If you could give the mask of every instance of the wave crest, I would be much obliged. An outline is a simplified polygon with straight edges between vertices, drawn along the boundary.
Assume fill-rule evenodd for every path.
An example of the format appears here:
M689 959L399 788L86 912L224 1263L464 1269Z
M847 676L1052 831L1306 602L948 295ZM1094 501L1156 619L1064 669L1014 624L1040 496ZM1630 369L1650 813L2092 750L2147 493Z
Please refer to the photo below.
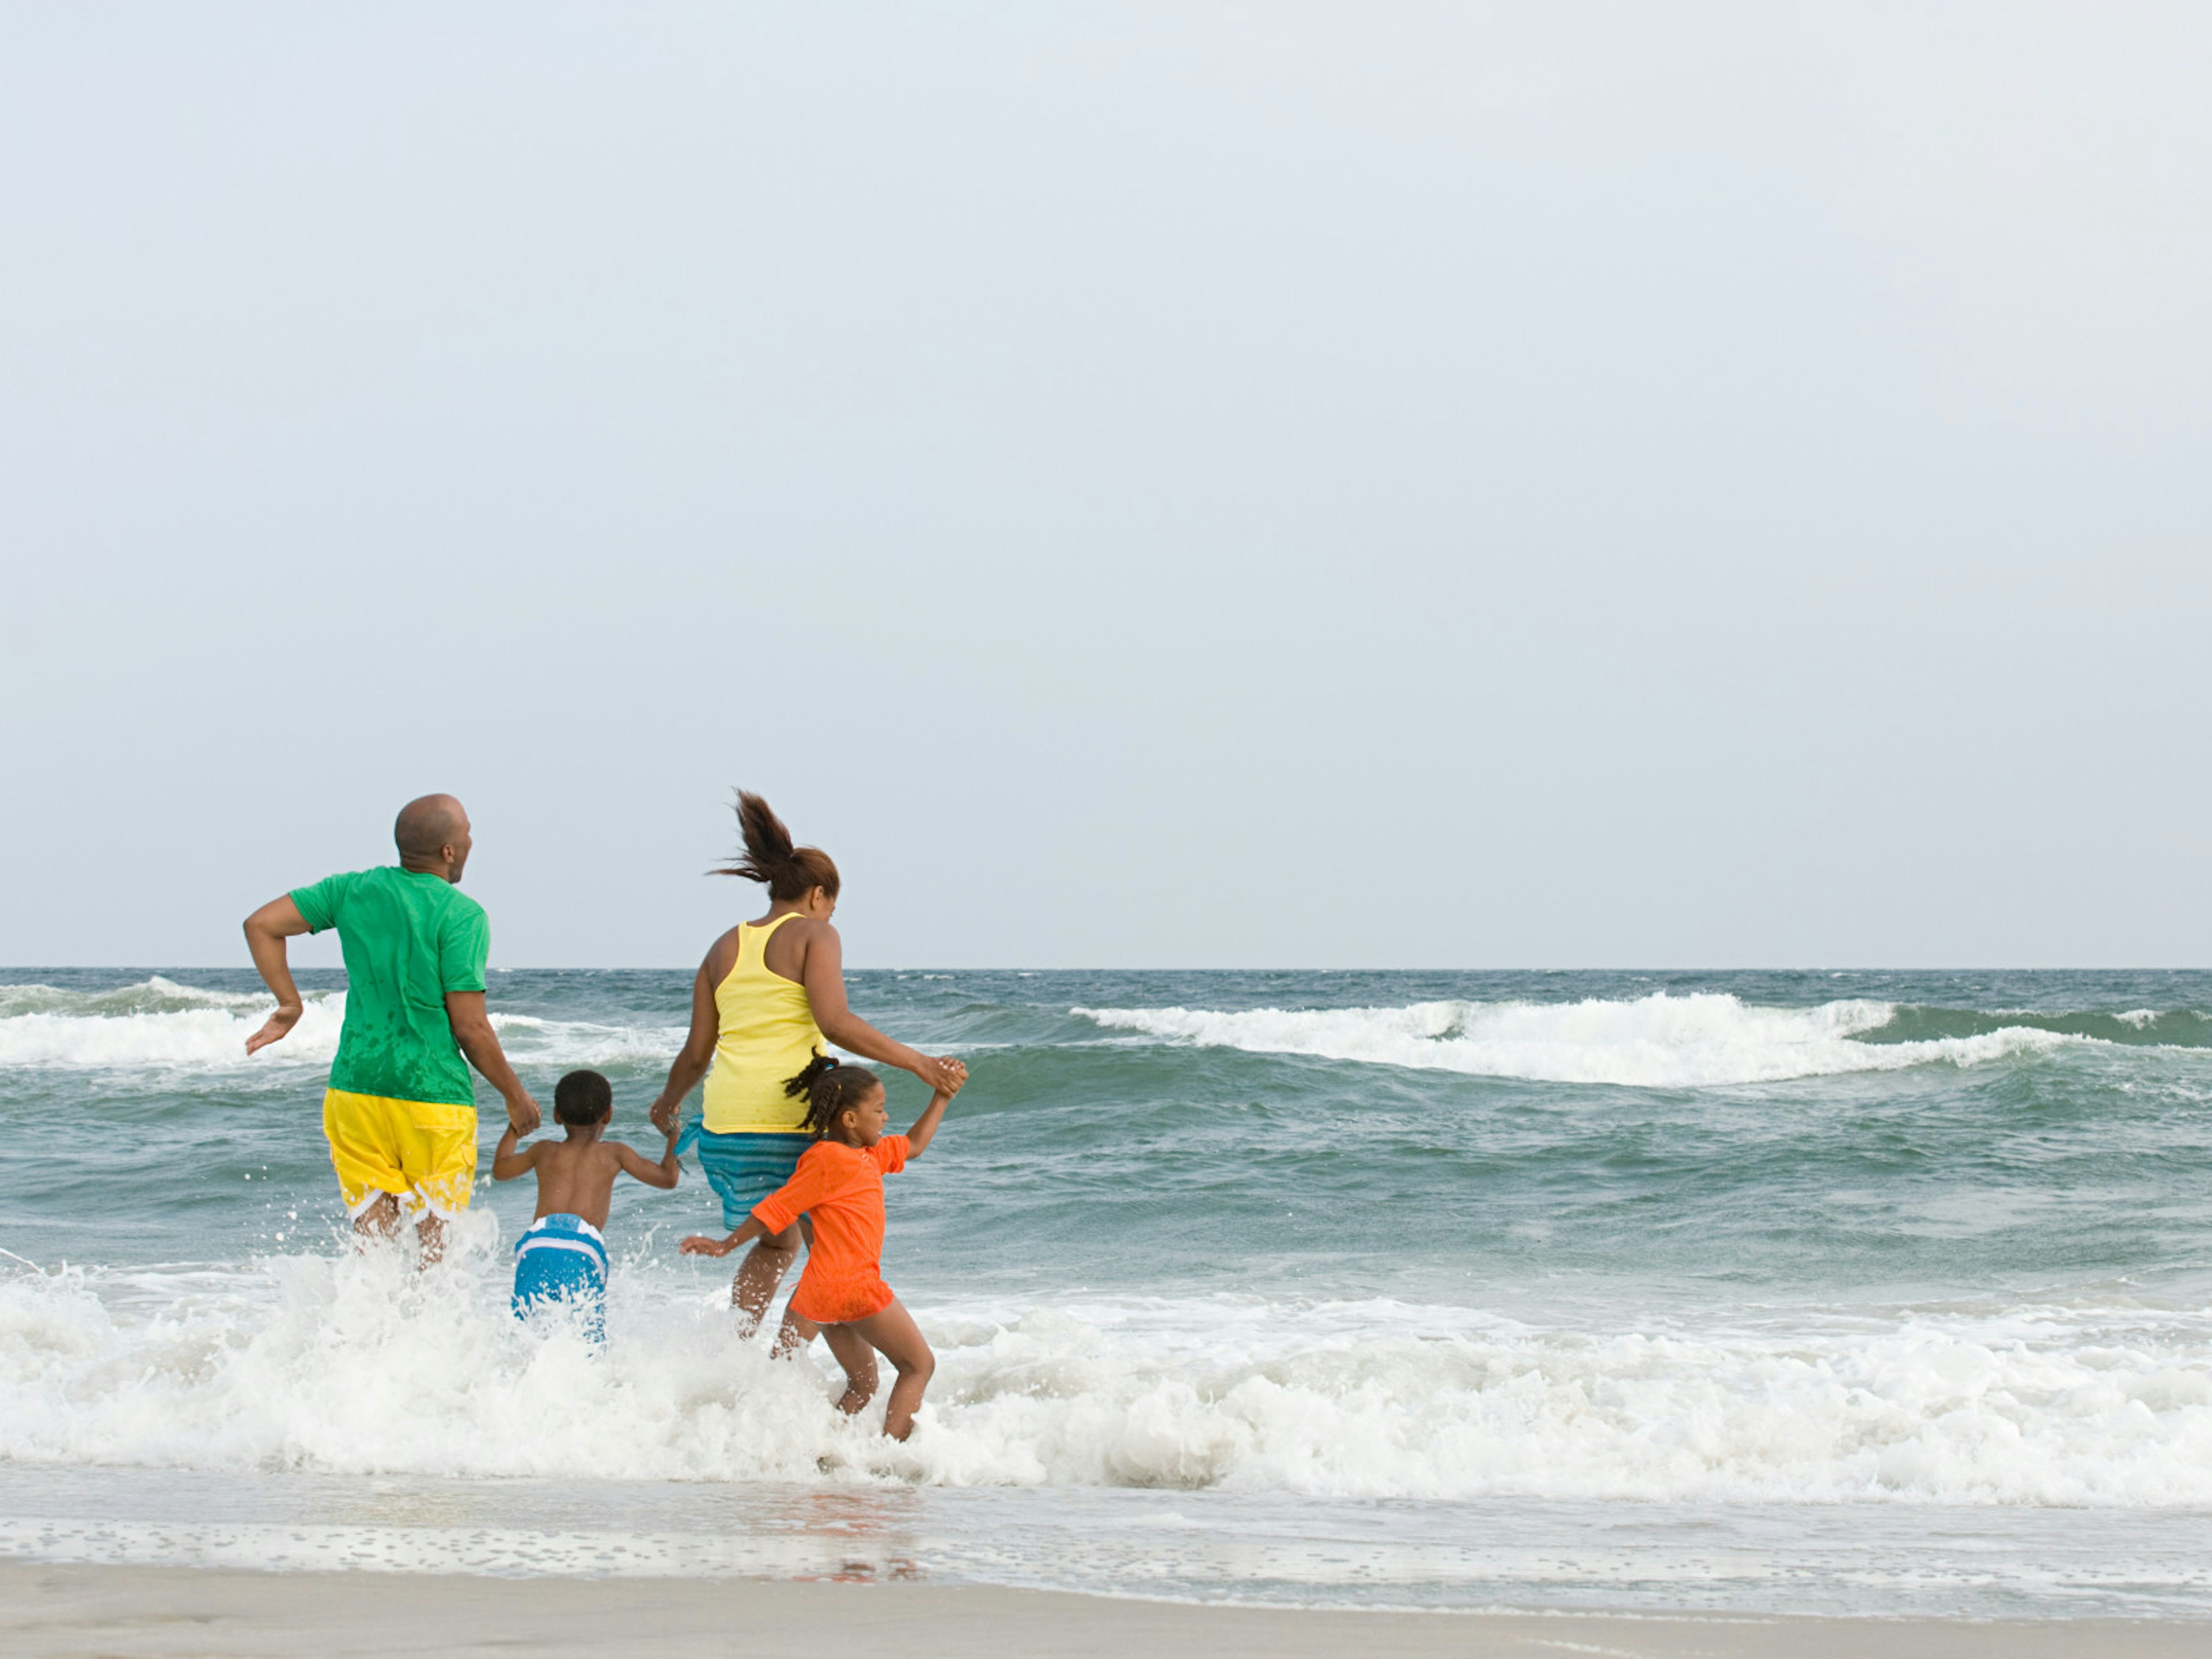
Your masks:
M254 1065L308 1064L327 1066L337 1052L345 1001L343 992L306 994L301 1020L281 1043L249 1061L243 1044L275 1006L273 997L201 990L155 976L138 984L100 993L72 993L40 986L0 987L0 1068L221 1070Z
M269 994L228 993L186 986L157 975L135 984L100 992L69 991L38 984L0 985L0 1069L149 1069L191 1073L269 1067L327 1066L337 1053L346 1001L345 992L307 993L301 1021L281 1042L249 1059L243 1045L275 1006ZM490 1019L513 1060L545 1066L613 1065L631 1061L665 1063L682 1041L682 1029L598 1024L495 1012Z
M1632 1000L1590 999L1574 1003L1437 1001L1399 1007L1310 1010L1072 1009L1100 1026L1173 1042L1528 1080L1680 1088L1772 1082L1802 1077L1899 1069L1931 1063L1969 1065L2095 1040L2021 1026L1972 1036L1881 1044L1856 1040L1891 1023L1897 1009L1886 1002L1849 999L1800 1009L1747 1006L1733 994L1702 993L1677 997L1662 992Z

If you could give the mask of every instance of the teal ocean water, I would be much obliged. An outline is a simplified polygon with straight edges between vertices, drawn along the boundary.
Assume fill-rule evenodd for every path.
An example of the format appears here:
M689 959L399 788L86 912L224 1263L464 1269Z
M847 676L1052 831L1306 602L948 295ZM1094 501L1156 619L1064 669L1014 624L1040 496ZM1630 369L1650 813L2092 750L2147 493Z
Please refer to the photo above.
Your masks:
M932 1336L941 1365L915 1439L899 1448L835 1415L830 1361L778 1366L731 1330L720 1265L678 1259L674 1242L715 1217L695 1170L674 1194L618 1193L608 1352L507 1316L507 1251L530 1211L524 1185L482 1189L441 1273L350 1252L319 1129L319 1096L342 1012L342 978L305 975L313 1006L292 1039L249 1062L241 1044L267 1002L245 972L133 969L0 973L0 1550L46 1557L522 1571L906 1574L1174 1595L1331 1602L2212 1616L2212 974L856 973L854 1006L895 1036L969 1060L974 1079L930 1155L890 1183L886 1274ZM615 1080L618 1131L635 1137L686 1018L687 972L495 973L490 1002L512 1058L543 1098L561 1070L594 1065ZM922 1104L911 1079L892 1078L895 1121Z

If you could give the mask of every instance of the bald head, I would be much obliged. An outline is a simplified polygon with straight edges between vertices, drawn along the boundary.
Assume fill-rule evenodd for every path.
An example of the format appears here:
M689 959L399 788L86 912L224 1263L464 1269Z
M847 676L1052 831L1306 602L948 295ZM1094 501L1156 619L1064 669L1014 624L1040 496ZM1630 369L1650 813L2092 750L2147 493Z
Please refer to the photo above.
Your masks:
M461 803L451 794L426 795L409 802L398 813L394 827L395 842L404 867L444 874L448 880L458 881L471 844L470 824Z

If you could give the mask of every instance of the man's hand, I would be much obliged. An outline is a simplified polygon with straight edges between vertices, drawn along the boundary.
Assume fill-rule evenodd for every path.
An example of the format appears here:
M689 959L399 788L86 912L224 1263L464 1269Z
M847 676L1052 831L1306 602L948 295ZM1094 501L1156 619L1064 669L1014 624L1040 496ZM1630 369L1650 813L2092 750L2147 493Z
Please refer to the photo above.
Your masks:
M296 1002L289 1005L280 1005L257 1031L246 1040L246 1052L250 1055L278 1041L289 1033L304 1014L303 1006Z
M543 1121L541 1110L537 1102L526 1091L507 1098L507 1104L510 1124L518 1135L526 1136L539 1127Z

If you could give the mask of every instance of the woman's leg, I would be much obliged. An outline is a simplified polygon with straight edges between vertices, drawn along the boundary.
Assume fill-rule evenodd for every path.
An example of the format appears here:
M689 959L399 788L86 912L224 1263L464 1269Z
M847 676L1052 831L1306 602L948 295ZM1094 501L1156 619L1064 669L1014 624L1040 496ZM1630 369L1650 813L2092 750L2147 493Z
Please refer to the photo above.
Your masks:
M896 1297L884 1310L842 1328L824 1327L825 1336L834 1328L857 1334L892 1363L897 1374L888 1401L884 1431L890 1437L903 1442L908 1436L918 1408L934 1368L934 1357L914 1320ZM853 1369L847 1364L848 1377Z
M820 1332L845 1372L848 1386L838 1402L838 1410L848 1415L855 1414L871 1401L878 1383L873 1350L853 1325L830 1324L819 1327Z
M757 1330L781 1279L795 1258L803 1237L799 1222L781 1232L763 1237L744 1259L733 1281L732 1301L742 1311L741 1333L748 1336Z

